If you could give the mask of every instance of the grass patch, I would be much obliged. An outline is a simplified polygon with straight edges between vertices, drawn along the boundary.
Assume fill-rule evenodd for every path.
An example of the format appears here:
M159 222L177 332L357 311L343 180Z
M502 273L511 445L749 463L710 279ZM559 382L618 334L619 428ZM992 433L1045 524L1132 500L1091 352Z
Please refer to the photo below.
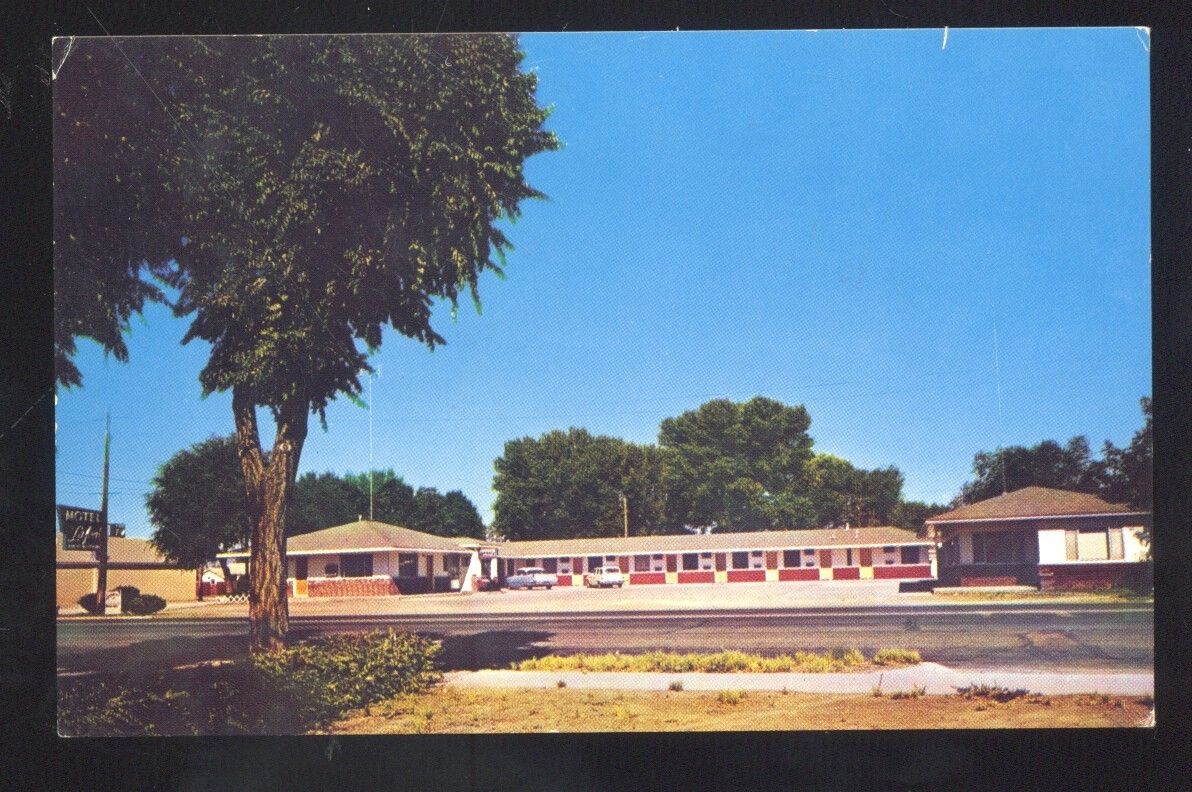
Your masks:
M926 694L926 687L915 685L910 690L902 691L895 691L890 694L890 698L895 700L916 699L920 698Z
M718 703L726 705L733 706L740 704L743 700L747 698L747 693L743 691L719 691L717 698Z
M733 651L723 651L716 653L676 653L656 651L638 654L595 654L549 655L513 663L511 669L525 671L652 672L675 673L698 672L712 673L737 672L771 673L790 672L830 672L856 670L867 666L869 662L859 650L854 649L834 649L826 653L804 652L769 656ZM918 652L904 649L881 649L872 662L879 665L903 665L921 662Z
M386 716L367 717L359 710L327 729L335 733L465 733L636 732L879 729L923 728L928 729L987 728L1142 727L1150 715L1137 696L1119 697L1123 706L1099 704L1087 696L1053 696L1051 706L1039 706L1026 697L1002 704L990 701L968 701L955 696L926 695L902 700L858 694L814 694L788 695L767 691L751 691L734 704L722 702L717 691L687 691L681 696L665 691L630 691L474 689L438 686L426 693L401 697Z
M921 663L921 656L917 650L913 650L897 648L883 648L874 654L872 661L875 665L887 666L888 665L912 665Z
M966 687L956 688L958 697L965 699L978 699L994 701L1004 703L1020 698L1038 694L1031 694L1027 689L1010 689L999 685L972 684Z
M950 599L962 601L979 600L1005 600L1009 601L1020 600L1026 601L1041 600L1064 600L1092 602L1153 603L1154 599L1153 592L1140 592L1126 588L1081 591L1007 591L987 592L973 591L933 592L933 597L939 599Z

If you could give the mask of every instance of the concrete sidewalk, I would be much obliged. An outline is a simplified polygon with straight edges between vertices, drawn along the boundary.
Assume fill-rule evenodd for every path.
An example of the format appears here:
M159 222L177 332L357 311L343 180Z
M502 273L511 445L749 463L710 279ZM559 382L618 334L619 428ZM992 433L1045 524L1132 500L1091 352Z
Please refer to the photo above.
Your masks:
M958 688L976 684L994 685L1048 695L1095 693L1118 695L1153 695L1153 673L1116 673L1088 672L1070 673L1003 670L957 670L929 662L913 666L877 671L833 673L758 673L552 672L501 670L457 671L445 674L445 684L459 688L556 688L561 679L568 688L616 690L664 691L677 680L685 691L719 691L723 690L772 691L836 694L871 694L879 685L886 694L922 686L929 695L953 694Z

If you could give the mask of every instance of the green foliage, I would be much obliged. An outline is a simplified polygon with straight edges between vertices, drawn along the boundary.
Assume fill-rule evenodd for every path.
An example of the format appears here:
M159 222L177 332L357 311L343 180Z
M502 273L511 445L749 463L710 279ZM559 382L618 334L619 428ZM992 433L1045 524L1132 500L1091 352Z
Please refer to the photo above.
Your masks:
M917 699L926 694L926 688L922 686L913 685L909 691L896 691L890 694L890 698L895 700L910 699Z
M630 535L659 532L663 516L662 462L657 448L632 444L617 438L589 434L586 430L573 428L566 431L551 431L536 439L528 437L506 442L503 455L496 460L493 488L497 494L494 506L494 530L509 539L535 539L604 536L621 536L624 532L622 492L628 502Z
M840 650L825 653L805 652L767 656L730 650L713 653L678 653L655 651L637 654L601 654L549 655L513 663L512 669L528 671L646 672L678 673L693 672L718 673L748 672L753 673L808 672L832 672L856 669L867 664L864 656L858 649ZM887 652L900 650L882 650Z
M244 546L249 538L251 527L245 500L245 486L234 437L227 436L211 438L176 453L160 467L152 481L152 488L146 497L146 506L154 528L151 540L154 547L169 560L188 568L198 568L215 559L217 553Z
M166 601L162 598L158 596L150 594L143 594L145 595L134 596L127 601L122 603L122 608L125 613L136 615L147 615L160 611L166 607Z
M461 491L455 490L442 494L434 487L419 487L416 491L392 470L373 471L373 516L376 520L438 535L483 538L484 524L474 504ZM351 473L341 476L328 472L322 474L306 473L295 482L291 504L287 511L287 536L294 536L353 521L369 514L369 473Z
M973 466L974 479L963 486L956 503L970 503L1028 486L1052 487L1096 494L1110 502L1130 504L1142 510L1151 510L1153 502L1153 473L1152 404L1149 396L1139 400L1145 422L1126 448L1120 449L1108 440L1103 444L1101 459L1092 457L1088 440L1082 436L1072 437L1064 447L1054 440L1046 440L1032 447L1012 446L993 452L980 451L975 455Z
M355 634L333 635L282 649L253 655L253 666L291 701L304 721L318 724L350 709L358 708L403 694L421 692L441 678L436 664L442 645L417 635L390 630Z
M390 631L338 636L256 657L250 664L206 665L184 670L107 674L60 678L58 685L58 731L65 736L219 735L303 733L347 712L400 694L421 692L439 679L436 663L440 644L419 637Z
M720 691L717 698L718 702L725 705L734 706L742 702L749 695L744 691Z
M897 648L881 648L872 658L873 663L877 665L900 665L917 664L921 662L921 657L919 651Z
M916 501L900 501L894 508L890 517L890 523L897 527L921 532L925 531L926 520L949 509L946 505L924 503Z
M535 102L536 75L520 71L521 52L511 36L449 36L233 37L211 41L199 75L224 74L230 79L182 87L176 106L178 123L199 146L178 138L162 164L168 192L178 208L178 231L189 239L168 282L180 290L176 313L195 317L184 341L199 338L213 345L200 379L206 392L244 387L258 404L275 408L297 399L320 413L335 395L360 396L360 372L368 370L367 349L379 349L384 325L433 347L444 340L430 325L432 306L440 299L455 307L462 291L476 297L481 273L499 269L493 251L511 248L497 222L519 216L521 201L541 195L524 182L523 160L559 144L542 126L548 113Z
M956 688L958 697L969 699L983 699L992 700L1003 703L1032 694L1027 689L1010 689L1003 686L983 684L970 684L969 686Z
M791 527L815 524L810 503L800 497L806 494L805 464L811 459L810 417L803 406L791 407L767 398L757 397L745 403L735 403L725 399L714 400L661 424L659 442L665 453L664 479L667 495L667 523L674 529L715 525L718 531L745 531L772 529L780 521Z

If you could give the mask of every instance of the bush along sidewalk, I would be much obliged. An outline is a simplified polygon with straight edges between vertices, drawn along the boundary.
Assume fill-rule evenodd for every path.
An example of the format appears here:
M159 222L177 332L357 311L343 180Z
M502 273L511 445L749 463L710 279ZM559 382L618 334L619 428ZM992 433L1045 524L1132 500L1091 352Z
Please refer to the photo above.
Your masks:
M603 654L549 655L513 663L511 669L525 671L577 671L600 672L614 671L679 673L684 672L706 672L710 673L741 672L767 673L798 672L819 673L862 670L874 666L914 665L922 662L919 653L913 650L890 648L880 649L869 662L858 649L834 649L823 654L802 651L772 657L736 651L723 651L715 653L690 653L684 654L656 651L637 654Z
M59 678L58 731L62 736L90 736L292 734L318 729L344 713L400 694L422 692L442 678L438 668L440 645L421 636L391 631L329 636L253 657L247 664L203 665L188 669L135 674L112 674Z

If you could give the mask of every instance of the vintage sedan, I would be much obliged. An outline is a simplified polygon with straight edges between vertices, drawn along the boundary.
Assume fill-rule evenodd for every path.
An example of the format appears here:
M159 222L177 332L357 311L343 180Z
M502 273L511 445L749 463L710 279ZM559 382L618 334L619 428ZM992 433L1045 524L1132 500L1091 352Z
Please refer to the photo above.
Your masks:
M506 579L506 586L510 589L530 589L538 587L543 587L549 590L558 583L557 575L546 572L542 567L523 567L517 569L514 574Z

